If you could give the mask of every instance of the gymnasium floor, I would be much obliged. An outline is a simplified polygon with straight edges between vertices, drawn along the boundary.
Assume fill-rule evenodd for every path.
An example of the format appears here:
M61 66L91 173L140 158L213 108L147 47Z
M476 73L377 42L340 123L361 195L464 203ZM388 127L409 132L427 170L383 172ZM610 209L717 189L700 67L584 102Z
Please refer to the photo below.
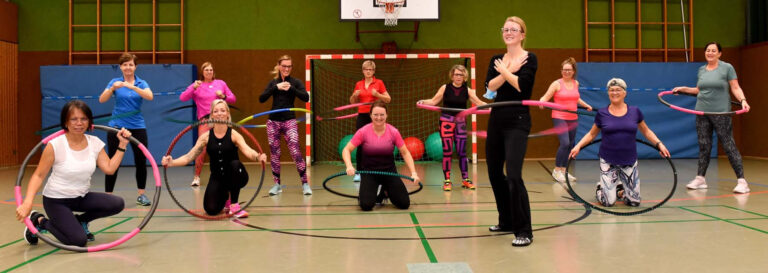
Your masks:
M56 249L42 242L30 247L22 238L23 225L15 220L12 189L19 168L0 169L0 224L5 227L0 236L0 270L18 272L398 272L765 272L768 265L768 197L768 172L765 160L745 159L745 171L752 193L734 196L735 177L726 159L713 160L707 176L708 190L687 191L683 185L695 175L696 160L673 160L679 174L679 183L672 199L659 209L637 216L616 216L590 210L570 200L562 185L554 182L549 174L554 161L525 161L524 176L531 203L535 242L527 248L511 247L512 235L488 232L487 227L496 224L497 213L484 162L470 166L470 175L479 186L475 192L455 187L451 193L440 190L441 168L439 163L418 163L418 172L426 180L424 190L412 196L412 207L407 210L397 210L389 204L369 212L360 212L355 200L331 194L322 188L322 179L343 169L340 165L314 164L309 171L315 195L308 197L302 195L294 165L283 165L285 189L281 195L270 197L266 192L273 182L268 172L262 190L248 209L251 217L237 221L226 220L212 221L195 218L183 213L164 191L158 209L146 228L134 238L111 250L93 253L75 253ZM122 168L116 193L126 198L126 209L120 215L92 222L91 229L96 235L96 244L112 241L137 226L148 209L136 205L132 168ZM640 173L645 208L666 197L672 188L672 170L663 160L640 160ZM200 208L204 187L193 189L188 186L192 176L191 166L169 170L173 191L187 207ZM594 201L595 163L577 162L572 172L579 178L574 189L589 202ZM250 164L251 181L241 195L241 201L248 201L255 191L259 169ZM354 195L355 185L347 176L329 181L330 186ZM94 191L103 190L103 175L97 172L92 181ZM617 211L631 211L620 203L612 208Z

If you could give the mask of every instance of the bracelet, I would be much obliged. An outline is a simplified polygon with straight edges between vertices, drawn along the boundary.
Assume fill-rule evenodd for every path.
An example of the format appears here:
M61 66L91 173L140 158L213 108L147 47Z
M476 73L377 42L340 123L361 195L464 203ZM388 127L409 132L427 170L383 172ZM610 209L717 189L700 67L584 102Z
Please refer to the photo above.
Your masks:
M117 149L116 147L117 151L125 152L126 150L123 148L117 147Z
M742 102L746 101L746 98L744 98L740 100L740 103L744 103Z

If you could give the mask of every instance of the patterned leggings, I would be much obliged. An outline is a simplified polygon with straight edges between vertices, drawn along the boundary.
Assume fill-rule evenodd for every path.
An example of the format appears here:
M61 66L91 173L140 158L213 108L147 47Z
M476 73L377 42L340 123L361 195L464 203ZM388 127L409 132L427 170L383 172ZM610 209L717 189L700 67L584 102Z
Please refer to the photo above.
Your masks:
M459 163L461 174L463 179L468 179L468 162L466 152L467 133L465 120L459 120L454 116L445 114L441 114L440 121L440 135L442 139L443 155L442 165L444 174L446 180L450 180L450 175L454 142L456 143L456 149L459 159Z
M596 198L601 205L606 206L613 206L617 200L617 188L619 184L623 185L624 191L623 201L626 203L631 202L640 202L640 188L637 167L637 161L635 161L633 165L627 165L621 166L617 165L613 165L600 158L600 168L601 172L600 179L597 184Z
M301 154L298 138L298 131L296 119L291 119L284 121L278 121L268 120L266 125L269 145L271 154L270 157L274 182L280 185L280 172L281 168L280 161L281 154L280 141L280 135L284 136L288 149L296 165L296 167L301 178L302 183L306 183L308 182L306 174L306 164Z
M713 115L700 116L696 115L696 124L699 146L698 170L697 174L704 177L709 164L711 151L713 144L712 134L714 129L720 142L726 153L737 178L744 178L742 158L736 146L732 133L731 116Z

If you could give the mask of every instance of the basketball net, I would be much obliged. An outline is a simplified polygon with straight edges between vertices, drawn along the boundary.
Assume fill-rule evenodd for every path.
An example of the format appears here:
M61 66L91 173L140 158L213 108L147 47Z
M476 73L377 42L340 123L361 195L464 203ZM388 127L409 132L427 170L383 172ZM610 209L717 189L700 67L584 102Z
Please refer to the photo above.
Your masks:
M381 7L384 12L384 26L397 26L398 20L398 16L403 3L403 1L396 1L388 2L382 1Z

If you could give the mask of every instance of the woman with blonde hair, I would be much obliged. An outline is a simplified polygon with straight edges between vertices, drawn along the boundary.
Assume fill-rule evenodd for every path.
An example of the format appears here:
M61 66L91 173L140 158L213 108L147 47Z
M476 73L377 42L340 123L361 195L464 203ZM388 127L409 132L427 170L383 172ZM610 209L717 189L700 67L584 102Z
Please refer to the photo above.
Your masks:
M281 169L280 158L281 154L280 141L280 137L284 137L289 151L296 165L297 170L301 178L303 193L305 195L312 195L312 191L308 183L306 172L307 166L302 156L299 144L298 129L295 113L291 111L270 113L266 126L271 155L270 158L270 164L275 184L269 191L269 195L276 195L282 192L281 179L280 180ZM301 80L290 76L292 69L292 61L291 57L287 55L283 55L278 59L277 64L271 73L274 75L274 79L270 81L259 98L260 103L265 103L271 96L272 100L272 110L287 108L293 108L296 98L306 102L309 100L309 95L304 85Z

